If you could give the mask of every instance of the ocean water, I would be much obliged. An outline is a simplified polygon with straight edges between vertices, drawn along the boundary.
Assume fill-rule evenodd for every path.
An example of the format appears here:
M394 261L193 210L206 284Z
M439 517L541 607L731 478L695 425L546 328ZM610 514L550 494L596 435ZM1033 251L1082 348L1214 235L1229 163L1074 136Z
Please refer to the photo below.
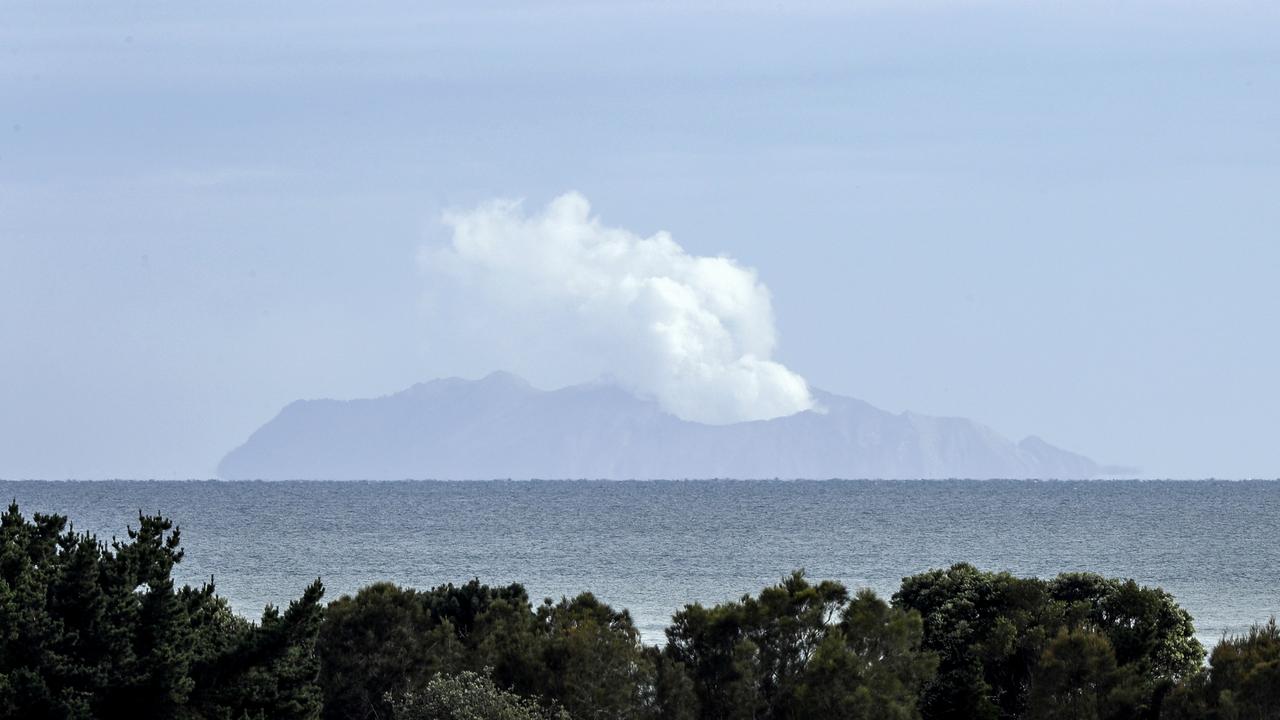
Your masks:
M1193 614L1205 646L1280 612L1280 482L829 481L236 482L66 481L0 482L0 497L17 500L28 517L33 511L67 513L77 529L121 538L140 510L170 516L181 526L186 558L177 571L180 580L195 583L211 578L237 611L255 618L266 603L285 604L318 575L333 598L380 579L421 588L478 577L491 585L521 581L535 601L590 590L614 606L629 608L646 642L659 642L672 613L688 602L716 603L757 591L796 569L889 596L906 575L962 561L1022 575L1051 576L1063 571L1088 570L1166 588Z

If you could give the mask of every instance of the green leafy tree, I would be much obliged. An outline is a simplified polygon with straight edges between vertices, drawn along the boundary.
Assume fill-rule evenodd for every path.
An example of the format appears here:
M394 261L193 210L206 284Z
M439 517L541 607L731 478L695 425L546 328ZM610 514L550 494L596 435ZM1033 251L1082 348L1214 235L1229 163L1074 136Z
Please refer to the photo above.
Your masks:
M581 720L622 720L650 715L655 704L650 691L655 680L652 659L643 650L638 632L627 611L615 611L589 593L584 593L570 600L564 599L553 605L549 600L537 610L537 621L544 638L542 655L547 681L542 691L545 695L561 703L572 716Z
M1064 630L1087 630L1107 637L1118 666L1133 676L1141 698L1135 704L1141 716L1155 716L1165 695L1178 679L1195 673L1204 656L1189 615L1163 590L1143 587L1130 580L1115 580L1088 573L1063 574L1051 581L980 571L966 563L943 570L935 570L906 578L893 600L896 606L918 610L924 618L924 646L940 654L939 674L920 696L924 718L1019 718L1027 715L1033 674L1046 648Z
M1196 673L1204 661L1204 648L1195 637L1194 625L1190 614L1178 605L1170 594L1159 588L1142 587L1132 580L1109 579L1092 573L1070 573L1060 575L1049 583L1050 594L1055 600L1066 603L1072 626L1089 626L1106 635L1113 647L1119 664L1132 667L1139 675L1156 684L1167 686L1183 677Z
M538 695L548 681L541 656L545 639L524 589L518 585L491 587L474 580L462 585L445 584L427 591L404 589L388 583L378 583L362 589L354 596L344 596L330 605L320 632L321 682L325 695L324 716L338 720L387 717L389 697L420 689L434 675L489 669L498 684L525 695Z
M1185 677L1175 686L1164 700L1159 711L1159 720L1213 720L1215 713L1209 704L1208 679L1208 670L1202 670L1193 676Z
M170 572L182 558L179 531L165 518L140 515L138 529L128 528L128 542L114 541L109 549L91 535L73 532L61 516L36 514L28 522L13 503L0 520L0 625L8 628L0 658L0 675L9 676L1 685L10 688L4 705L13 717L105 717L172 718L180 714L195 683L189 668L202 649L195 644L189 618L189 601L210 598L213 590L176 592Z
M179 720L384 720L388 718L577 718L581 720L786 720L820 717L886 720L960 718L1249 720L1280 717L1280 632L1274 622L1218 644L1208 671L1189 615L1164 591L1088 573L1069 573L1048 581L980 571L965 563L906 578L890 605L866 590L852 597L839 582L810 582L800 571L750 597L708 608L690 604L673 617L664 648L643 647L631 617L587 593L534 607L521 586L491 587L477 581L417 591L379 582L323 607L324 588L318 579L283 610L269 605L257 624L235 615L211 585L177 587L172 572L183 559L179 529L163 517L142 515L124 539L106 543L71 528L62 516L37 514L27 520L13 504L0 517L0 719L175 718Z
M919 701L924 718L987 718L1020 717L1024 711L1031 673L1047 641L1063 623L1063 609L1053 604L1043 581L1018 578L1007 573L984 573L968 564L958 564L944 570L935 570L906 578L892 600L897 607L916 611L923 617L924 647L938 654L940 663L937 677L926 686Z
M489 670L499 685L530 696L542 695L547 682L541 658L543 635L539 630L530 600L524 588L517 583L502 587L485 585L475 579L459 586L449 584L435 588L425 595L433 620L438 623L436 644L451 648L441 666L450 672L465 669L475 671Z
M684 665L656 647L647 647L644 651L653 670L654 681L652 690L653 716L656 720L696 720L699 716L699 702L695 686Z
M532 700L501 689L483 674L467 671L451 675L436 674L420 690L406 692L388 699L393 720L569 720L570 716L564 711L546 708Z
M523 696L558 703L580 718L641 718L654 711L653 665L627 612L617 612L588 594L558 603L547 602L534 611L522 586L490 587L475 580L459 586L448 584L422 593L380 583L331 604L321 632L319 650L322 660L321 681L325 694L325 717L337 719L387 717L389 697L420 692L431 677L468 671L488 673L497 685Z
M128 529L127 539L106 545L91 535L74 532L62 516L35 514L29 522L14 504L0 518L0 718L175 718L199 720L240 720L258 718L316 719L320 710L313 645L319 624L321 587L317 581L282 617L269 610L260 627L234 616L211 585L175 587L171 571L183 559L178 529L165 517L140 515L138 527Z
M1064 629L1046 647L1033 675L1028 718L1035 720L1122 720L1141 716L1143 694L1133 667L1119 667L1112 645L1105 635L1087 631L1068 631Z
M932 673L933 659L921 651L920 618L915 614L893 609L866 591L850 602L845 587L833 582L810 583L800 571L755 596L709 608L694 604L677 613L668 632L667 654L687 668L698 696L701 717L709 719L750 718L803 718L833 713L842 717L915 717L915 689Z
M1225 638L1213 649L1209 670L1185 679L1168 700L1162 717L1181 719L1199 718L1206 720L1269 720L1280 716L1280 628L1273 617L1266 625L1252 627L1245 635Z
M759 597L744 596L741 600L708 608L694 603L676 614L667 632L667 649L673 659L688 668L698 692L703 717L716 719L774 717L776 709L787 704L795 690L805 662L816 650L830 623L847 597L847 591L837 583L812 584L798 571L779 584L763 590Z
M917 700L921 688L934 675L937 665L936 656L921 651L922 623L918 613L895 610L869 590L861 590L844 610L839 624L829 630L808 664L795 707L788 715L792 717L823 717L876 720L906 720L918 717Z
M320 683L324 693L324 716L336 720L361 720L388 716L387 697L401 694L426 681L441 656L451 656L450 648L439 646L427 632L435 623L419 592L399 588L391 583L376 583L362 589L353 596L343 596L329 605L318 642L321 667Z
M266 607L259 625L255 626L235 617L222 602L197 627L208 632L210 639L206 643L221 641L225 645L201 664L195 672L202 681L196 687L192 704L201 711L197 716L211 718L306 720L320 717L323 699L319 684L319 660L315 645L325 608L320 603L324 592L323 585L317 579L282 614L273 606Z

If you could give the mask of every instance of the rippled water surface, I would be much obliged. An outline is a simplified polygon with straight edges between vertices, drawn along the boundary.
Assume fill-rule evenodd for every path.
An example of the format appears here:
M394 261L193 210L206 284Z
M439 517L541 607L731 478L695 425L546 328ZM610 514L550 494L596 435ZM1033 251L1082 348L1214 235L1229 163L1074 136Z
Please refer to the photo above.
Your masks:
M523 582L535 600L587 590L632 612L647 641L658 641L671 613L687 602L713 603L756 591L794 569L891 594L905 575L961 561L1022 574L1046 576L1069 570L1089 570L1165 587L1192 613L1205 644L1280 612L1280 482L1209 482L866 481L762 482L751 481L625 482L560 481L459 483L435 482L0 482L0 494L17 500L24 510L69 514L77 529L119 536L140 510L165 514L181 524L186 557L177 574L193 584L214 575L217 586L239 612L256 616L266 603L284 604L318 575L334 597L379 579L420 587L478 577L489 583Z

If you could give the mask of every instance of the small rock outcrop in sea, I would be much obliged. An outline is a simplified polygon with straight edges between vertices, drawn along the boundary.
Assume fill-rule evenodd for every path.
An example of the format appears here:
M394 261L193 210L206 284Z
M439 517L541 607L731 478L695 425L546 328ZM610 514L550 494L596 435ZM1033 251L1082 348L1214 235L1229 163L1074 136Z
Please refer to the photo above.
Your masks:
M681 420L615 386L598 382L544 392L507 373L496 373L480 380L444 379L420 384L386 397L351 400L310 400L293 402L222 459L217 472L225 479L411 479L578 478L606 479L703 478L1092 478L1119 472L1032 436L1016 443L971 420L887 412L862 401L814 390L818 409L775 419L724 425L707 425Z

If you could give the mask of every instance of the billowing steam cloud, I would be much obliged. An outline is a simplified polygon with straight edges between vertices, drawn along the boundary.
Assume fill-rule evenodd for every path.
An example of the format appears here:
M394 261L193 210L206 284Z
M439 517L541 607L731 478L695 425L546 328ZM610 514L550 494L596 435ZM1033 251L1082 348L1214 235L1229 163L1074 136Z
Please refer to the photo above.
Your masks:
M554 200L539 215L527 216L518 202L494 201L469 212L447 213L443 222L453 230L447 245L424 248L420 259L430 274L453 285L456 308L497 334L520 333L527 339L508 353L553 353L563 360L588 358L592 365L639 394L654 398L665 410L684 419L715 424L772 418L809 409L813 403L805 379L770 358L776 342L770 294L753 271L727 258L691 256L665 232L644 238L623 229L606 227L591 215L588 200L571 192Z

